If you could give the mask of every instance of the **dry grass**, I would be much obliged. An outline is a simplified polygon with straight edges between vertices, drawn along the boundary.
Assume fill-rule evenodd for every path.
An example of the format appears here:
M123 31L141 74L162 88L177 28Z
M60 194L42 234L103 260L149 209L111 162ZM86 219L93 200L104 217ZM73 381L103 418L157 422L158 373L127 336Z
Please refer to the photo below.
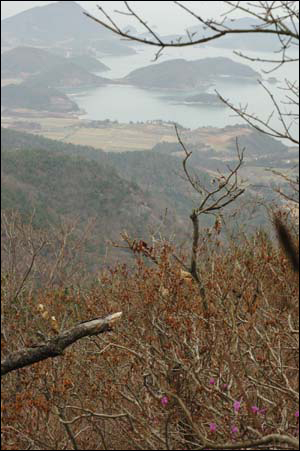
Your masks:
M2 116L2 122L3 126L7 127L17 120L38 122L42 127L37 133L51 139L62 140L74 144L87 145L102 149L105 151L130 151L150 149L160 142L165 142L176 143L177 141L175 130L172 124L111 124L104 128L92 128L82 126L82 122L78 117L74 116L62 115L58 117L54 117L38 114L24 110L16 110L21 115L18 117L10 116L12 117ZM186 143L195 145L204 143L212 147L217 150L224 150L231 140L240 134L248 133L248 129L240 129L228 130L212 128L198 128L200 129L189 131L184 131L180 134Z

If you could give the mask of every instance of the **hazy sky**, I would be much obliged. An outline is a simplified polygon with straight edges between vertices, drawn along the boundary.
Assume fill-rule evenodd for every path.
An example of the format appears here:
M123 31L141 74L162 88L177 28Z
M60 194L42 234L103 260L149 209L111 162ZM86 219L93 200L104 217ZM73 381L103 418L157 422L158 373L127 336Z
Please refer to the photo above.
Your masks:
M179 33L184 32L185 28L192 25L197 24L196 20L187 14L180 8L174 5L172 1L131 1L130 5L147 20L149 24L156 25L159 30L168 33ZM113 14L114 18L118 18L120 25L135 24L126 16L116 15L113 10L126 10L122 1L77 1L81 6L90 12L95 14L100 18L100 13L97 9L97 4L103 6L108 12ZM1 1L1 18L3 19L35 6L41 6L56 2L50 1ZM211 1L207 2L195 1L185 1L184 4L192 9L196 12L202 14L206 17L210 17L214 16L222 11L223 2L219 1Z

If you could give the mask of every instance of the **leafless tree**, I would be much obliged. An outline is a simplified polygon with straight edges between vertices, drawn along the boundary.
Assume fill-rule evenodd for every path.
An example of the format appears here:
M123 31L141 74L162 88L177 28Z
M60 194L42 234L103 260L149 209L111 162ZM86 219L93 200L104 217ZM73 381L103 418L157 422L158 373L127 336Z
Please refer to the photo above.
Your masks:
M37 286L37 281L46 288L52 288L56 286L62 286L66 283L75 283L79 272L81 281L83 277L80 259L83 253L83 247L90 235L94 221L90 220L81 234L79 234L76 220L62 222L54 226L50 226L47 232L39 229L34 225L36 218L35 210L31 215L26 217L15 211L2 211L1 216L1 250L3 258L1 262L1 272L6 276L6 290L9 290L9 300L16 300L25 286L30 292Z

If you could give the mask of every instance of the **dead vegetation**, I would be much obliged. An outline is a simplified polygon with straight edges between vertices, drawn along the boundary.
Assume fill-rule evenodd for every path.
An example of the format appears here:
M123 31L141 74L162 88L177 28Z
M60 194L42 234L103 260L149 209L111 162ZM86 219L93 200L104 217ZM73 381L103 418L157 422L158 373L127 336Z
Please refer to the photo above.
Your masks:
M82 339L68 348L62 356L42 361L6 375L2 382L2 449L223 449L244 448L253 449L281 447L297 449L298 417L298 277L283 251L262 232L250 237L246 236L226 247L219 240L218 227L207 239L201 235L198 245L197 264L202 283L205 288L206 308L202 302L198 284L190 277L188 258L177 253L168 242L144 243L130 243L136 259L135 269L120 265L102 272L90 290L77 287L49 288L29 292L25 289L8 303L10 274L2 275L2 307L5 320L5 334L2 341L2 355L4 359L11 351L32 346L57 335L49 318L55 317L60 332L69 328L80 321L122 310L123 315L112 331L98 336ZM42 317L41 303L50 315ZM291 236L294 244L297 237ZM124 245L128 246L126 235Z

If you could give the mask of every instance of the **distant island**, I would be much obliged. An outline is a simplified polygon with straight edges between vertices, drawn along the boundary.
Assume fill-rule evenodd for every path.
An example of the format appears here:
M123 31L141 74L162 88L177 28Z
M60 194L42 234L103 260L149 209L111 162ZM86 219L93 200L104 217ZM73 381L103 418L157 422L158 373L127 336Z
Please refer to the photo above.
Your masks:
M39 86L45 87L45 86L63 89L99 87L108 83L112 83L114 82L103 77L97 76L89 72L83 68L67 60L67 61L46 70L37 75L30 78L28 82L32 87Z
M1 104L4 108L17 109L23 108L40 111L56 112L59 113L78 112L79 108L75 102L68 98L66 94L60 91L81 88L94 88L114 82L110 80L91 73L87 69L98 72L109 70L109 68L96 59L86 55L79 55L67 58L52 53L40 48L21 46L5 52L1 56L1 78L9 83L3 83L1 91ZM15 79L20 84L12 84L11 79Z
M54 88L46 87L30 86L26 82L19 85L11 84L1 88L1 107L17 109L19 108L32 109L39 111L45 111L63 113L78 112L79 108L77 104L71 100L64 94Z
M109 70L109 68L98 60L87 55L79 55L66 58L52 53L40 48L21 46L5 52L1 56L1 78L12 78L17 77L24 80L28 80L32 87L38 86L59 87L96 87L101 86L110 80L94 75L88 71L95 71L100 72Z
M267 78L267 82L271 84L274 84L278 83L278 79L276 77L272 76Z
M100 57L104 55L117 56L128 56L133 55L137 53L132 47L130 47L122 42L118 41L120 40L113 39L107 40L102 39L100 40L93 40L91 43L92 48L95 49L96 52Z
M258 79L261 79L261 75L246 64L238 63L228 58L219 57L213 58L205 58L193 61L188 61L184 59L178 59L170 60L140 68L133 71L119 81L123 83L131 84L139 87L157 89L184 90L200 89L203 90L209 86L213 82L226 78L249 83L254 82Z
M225 106L225 105L216 94L206 93L202 93L198 94L189 96L184 98L184 103L188 104L189 103L194 104L198 104L208 106L226 107Z

